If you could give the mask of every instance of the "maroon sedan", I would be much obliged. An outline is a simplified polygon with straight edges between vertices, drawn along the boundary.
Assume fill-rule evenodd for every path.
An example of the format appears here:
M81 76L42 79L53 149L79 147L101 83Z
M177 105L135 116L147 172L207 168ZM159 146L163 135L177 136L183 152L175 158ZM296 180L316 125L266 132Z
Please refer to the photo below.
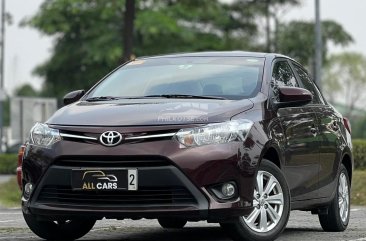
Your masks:
M182 228L189 221L205 220L219 223L234 240L273 240L283 231L288 221L290 210L310 211L318 216L324 231L344 231L348 225L350 213L350 189L353 166L350 123L327 102L304 68L297 62L283 55L234 51L193 53L141 58L130 62L114 70L86 93L82 90L71 92L64 97L65 106L59 110L45 123L36 123L32 129L28 140L20 150L18 172L20 186L22 190L22 208L25 220L32 232L45 239L77 239L88 233L98 219L156 218L163 228Z

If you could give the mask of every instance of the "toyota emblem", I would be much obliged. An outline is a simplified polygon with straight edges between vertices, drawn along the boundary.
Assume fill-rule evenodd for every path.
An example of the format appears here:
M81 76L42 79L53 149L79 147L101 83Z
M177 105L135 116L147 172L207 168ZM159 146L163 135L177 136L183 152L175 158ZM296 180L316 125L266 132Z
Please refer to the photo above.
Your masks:
M122 140L123 139L121 134L119 132L115 131L107 131L103 133L102 133L100 137L100 142L104 145L110 147L118 145Z

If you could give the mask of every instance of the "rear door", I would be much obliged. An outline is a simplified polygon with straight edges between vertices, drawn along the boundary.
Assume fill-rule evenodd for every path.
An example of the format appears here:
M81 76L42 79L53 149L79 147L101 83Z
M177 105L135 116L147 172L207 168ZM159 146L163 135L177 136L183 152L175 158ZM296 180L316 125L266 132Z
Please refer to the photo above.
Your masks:
M341 158L341 152L339 147L341 144L341 139L340 127L342 119L334 112L333 108L326 104L320 92L307 73L302 67L295 63L291 63L294 67L295 71L304 87L310 91L313 95L313 100L312 107L317 117L317 122L319 133L318 137L319 141L319 162L320 166L319 175L319 197L327 197L331 196L334 189L334 181L337 174L338 162Z
M277 116L280 121L284 131L285 142L283 146L285 155L283 169L289 185L291 193L292 201L312 199L317 197L319 162L319 150L317 140L318 129L316 123L316 116L310 104L299 107L286 107L277 109ZM272 99L278 102L278 87L283 86L301 87L298 82L292 69L287 59L278 59L273 65L271 86L273 94Z

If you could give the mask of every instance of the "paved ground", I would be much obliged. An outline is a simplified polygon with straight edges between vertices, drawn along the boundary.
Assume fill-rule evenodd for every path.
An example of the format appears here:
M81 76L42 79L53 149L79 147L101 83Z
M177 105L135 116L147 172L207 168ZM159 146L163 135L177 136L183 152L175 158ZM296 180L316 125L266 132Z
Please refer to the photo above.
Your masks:
M217 224L208 224L205 222L189 223L183 230L163 230L155 220L141 220L137 221L127 220L120 221L114 220L100 220L96 225L92 231L81 240L99 240L148 241L228 241L230 240L220 228ZM283 241L297 240L300 241L328 240L337 241L343 240L354 241L366 241L366 207L353 207L351 213L351 219L347 231L340 233L327 233L322 231L320 225L316 216L306 212L292 212L287 228L278 240ZM26 226L19 209L0 209L0 240L9 241L40 240Z

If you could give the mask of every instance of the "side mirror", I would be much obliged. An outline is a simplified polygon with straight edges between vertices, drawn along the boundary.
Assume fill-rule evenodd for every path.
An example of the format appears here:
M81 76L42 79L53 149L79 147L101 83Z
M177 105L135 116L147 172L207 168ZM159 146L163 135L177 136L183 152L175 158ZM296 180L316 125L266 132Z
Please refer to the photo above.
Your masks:
M63 101L64 105L68 105L77 101L83 96L84 96L85 92L85 90L75 90L77 91L73 91L69 93L64 96Z
M279 87L279 102L274 103L278 108L283 107L292 107L304 105L309 103L313 100L313 96L312 93L305 89L296 87Z

